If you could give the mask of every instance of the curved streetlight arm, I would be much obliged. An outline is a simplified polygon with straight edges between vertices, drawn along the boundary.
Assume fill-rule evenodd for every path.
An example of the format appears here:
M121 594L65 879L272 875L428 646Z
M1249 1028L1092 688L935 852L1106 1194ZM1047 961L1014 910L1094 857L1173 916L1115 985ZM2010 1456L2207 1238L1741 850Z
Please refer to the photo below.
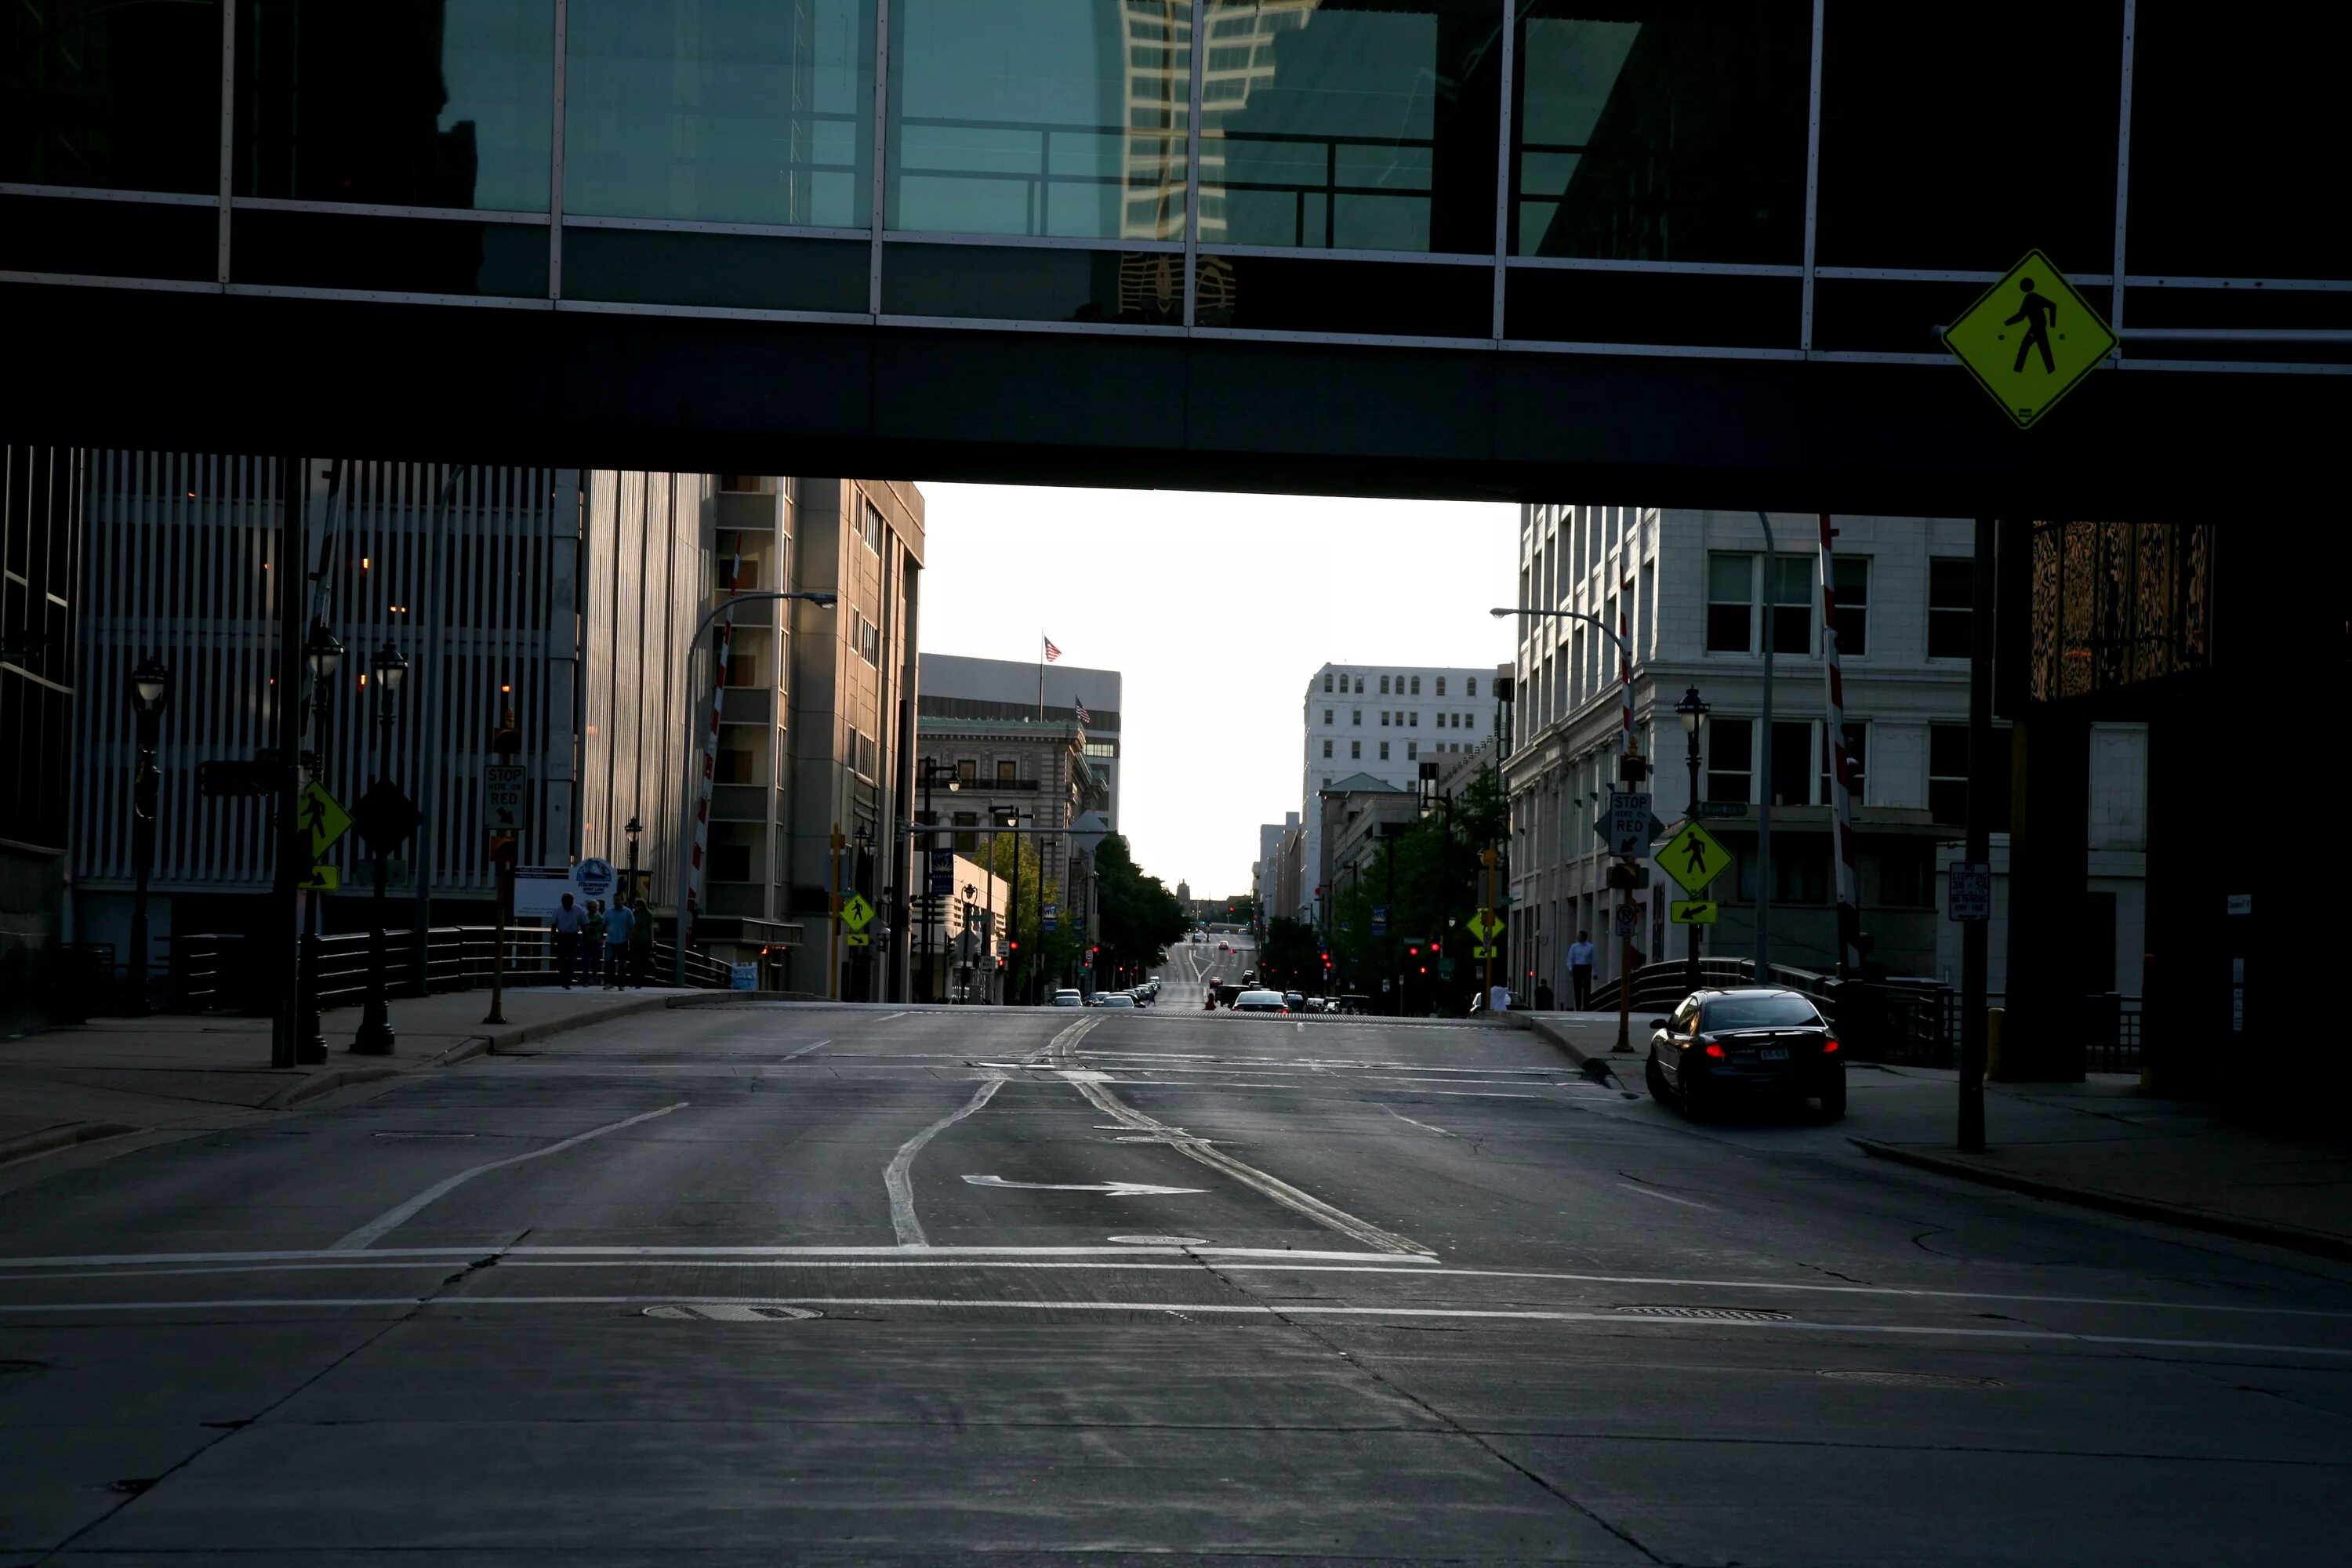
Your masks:
M683 987L692 865L689 847L693 837L693 809L698 793L693 782L692 761L700 754L696 741L695 710L689 702L685 749L689 763L689 782L682 796L681 837L676 858L677 868L677 928L673 948L672 984ZM838 595L827 591L751 590L730 595L706 613L686 643L682 661L682 686L693 692L692 663L701 639L719 617L747 603L803 600L827 609L836 606Z
M1626 665L1633 664L1632 648L1629 640L1597 616L1585 612L1561 609L1497 607L1490 610L1490 616L1499 618L1514 616L1575 619L1592 626L1614 643Z

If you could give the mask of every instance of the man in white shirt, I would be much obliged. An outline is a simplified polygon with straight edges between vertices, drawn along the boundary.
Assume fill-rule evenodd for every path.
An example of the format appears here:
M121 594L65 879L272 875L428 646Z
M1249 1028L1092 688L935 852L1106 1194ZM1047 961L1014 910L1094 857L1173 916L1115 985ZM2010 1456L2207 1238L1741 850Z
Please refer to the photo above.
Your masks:
M1569 947L1568 959L1571 973L1574 1007L1579 1011L1589 1010L1591 1005L1593 976L1597 950L1587 931L1580 930L1576 941Z
M570 990L575 968L580 960L581 933L585 921L584 912L577 907L573 894L567 892L562 896L561 904L551 921L559 960L559 971L562 988Z

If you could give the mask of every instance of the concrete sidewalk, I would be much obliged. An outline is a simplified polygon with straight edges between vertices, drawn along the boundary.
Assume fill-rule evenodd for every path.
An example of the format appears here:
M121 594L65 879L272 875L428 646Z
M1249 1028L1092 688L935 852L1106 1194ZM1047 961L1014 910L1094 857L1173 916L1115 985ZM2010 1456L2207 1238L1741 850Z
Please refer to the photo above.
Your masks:
M332 1010L323 1017L330 1058L320 1066L271 1069L268 1018L174 1016L96 1020L0 1043L0 1163L99 1139L145 1133L168 1136L242 1125L343 1088L439 1068L554 1033L695 1000L726 998L742 994L649 987L629 992L532 987L507 991L503 1026L485 1026L488 991L456 992L394 1001L390 1013L398 1047L392 1058L354 1056L346 1049L361 1018L357 1006Z
M1955 1145L1957 1072L1854 1063L1849 1068L1854 1089L1852 1113L1837 1132L1869 1155L2041 1197L2343 1259L2352 1259L2352 1150L2274 1137L2228 1121L2214 1106L2143 1095L2134 1074L2093 1074L2084 1083L1986 1085L1987 1152L1963 1155ZM1634 1055L1614 1056L1615 1013L1512 1014L1580 1065L1606 1062L1627 1089L1642 1090L1642 1053L1649 1037L1639 1013L1633 1020Z

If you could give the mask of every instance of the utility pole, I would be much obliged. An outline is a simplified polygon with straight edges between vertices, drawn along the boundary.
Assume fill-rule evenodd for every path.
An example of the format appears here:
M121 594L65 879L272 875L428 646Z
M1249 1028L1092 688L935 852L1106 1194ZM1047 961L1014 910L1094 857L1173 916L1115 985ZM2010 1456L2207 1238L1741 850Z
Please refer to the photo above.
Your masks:
M149 884L158 827L160 774L156 763L162 713L169 704L172 690L169 669L156 655L149 654L131 673L130 684L135 719L137 752L132 784L132 851L135 882L129 969L131 1013L144 1016L151 1011L149 973L151 942L148 914Z
M508 913L512 901L513 868L519 855L519 837L524 823L519 819L514 835L494 837L491 847L495 879L494 942L492 959L490 1006L484 1024L505 1025L502 1008L507 945ZM521 747L515 710L509 706L503 710L501 727L493 734L492 750L506 764L512 764Z
M1969 723L1969 784L1966 800L1965 858L1970 865L1989 863L1990 812L1986 783L1992 762L1991 687L1995 641L1995 521L1980 517L1975 522L1971 609L1971 643ZM1962 1152L1982 1152L1986 1146L1983 1087L1988 1054L1989 920L1969 920L1962 924L1962 1016L1958 1083L1958 1144Z
M837 1000L840 994L839 939L842 901L842 859L844 848L844 837L837 820L833 825L830 838L831 862L831 886L829 894L827 997Z

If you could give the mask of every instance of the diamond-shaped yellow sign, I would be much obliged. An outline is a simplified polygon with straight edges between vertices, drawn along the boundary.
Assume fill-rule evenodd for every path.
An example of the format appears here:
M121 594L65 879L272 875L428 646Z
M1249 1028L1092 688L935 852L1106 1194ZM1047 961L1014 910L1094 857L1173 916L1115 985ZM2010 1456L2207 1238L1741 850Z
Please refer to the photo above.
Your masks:
M851 931L863 931L875 917L874 906L862 894L853 892L843 902L840 912L841 922Z
M1467 923L1469 931L1483 940L1490 940L1504 929L1504 922L1495 915L1491 910L1480 909Z
M1677 882L1693 894L1700 892L1731 864L1732 855L1695 822L1685 824L1658 856L1658 864Z
M2031 426L2114 350L2117 340L2096 311L2039 250L2032 251L1945 331L1944 342L2021 428Z
M351 828L353 819L327 789L314 780L303 789L298 799L299 823L309 836L314 862L324 858L327 849Z

